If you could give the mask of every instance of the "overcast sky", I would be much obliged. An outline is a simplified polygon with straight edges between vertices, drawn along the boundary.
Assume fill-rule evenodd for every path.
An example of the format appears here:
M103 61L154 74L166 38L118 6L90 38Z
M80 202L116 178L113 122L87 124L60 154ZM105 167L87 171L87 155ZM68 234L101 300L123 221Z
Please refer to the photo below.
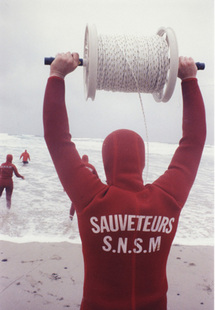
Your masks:
M84 37L86 24L95 24L99 34L128 34L148 36L154 35L161 26L174 28L179 48L179 55L190 56L196 61L206 62L206 70L198 72L199 83L205 102L207 117L208 132L207 143L213 144L214 102L214 15L213 0L85 0L0 0L0 28L1 50L0 58L1 68L0 93L0 133L43 135L42 114L42 109L45 86L49 73L49 66L43 66L44 56L54 56L59 52L76 51L83 57ZM70 123L70 129L73 137L82 137L103 138L112 131L119 128L128 128L136 131L145 138L145 127L138 94L131 94L97 91L95 101L85 100L83 80L83 68L79 67L75 72L66 78L66 97ZM180 80L178 80L172 97L168 103L156 103L151 94L142 94L142 98L146 117L146 124L148 131L149 141L155 141L177 143L181 134L181 117L182 105Z

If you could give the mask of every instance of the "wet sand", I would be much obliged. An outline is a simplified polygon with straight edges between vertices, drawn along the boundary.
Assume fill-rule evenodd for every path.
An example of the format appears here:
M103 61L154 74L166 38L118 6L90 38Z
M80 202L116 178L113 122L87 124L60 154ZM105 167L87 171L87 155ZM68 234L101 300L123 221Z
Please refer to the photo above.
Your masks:
M55 310L66 309L79 310L81 302L84 272L81 245L64 242L60 243L16 243L0 241L0 310L19 310L23 309L28 310ZM214 265L213 257L214 253L213 247L209 246L195 246L173 245L169 257L167 270L169 287L168 294L168 310L214 310L213 297L214 289L213 285L214 271L213 269Z

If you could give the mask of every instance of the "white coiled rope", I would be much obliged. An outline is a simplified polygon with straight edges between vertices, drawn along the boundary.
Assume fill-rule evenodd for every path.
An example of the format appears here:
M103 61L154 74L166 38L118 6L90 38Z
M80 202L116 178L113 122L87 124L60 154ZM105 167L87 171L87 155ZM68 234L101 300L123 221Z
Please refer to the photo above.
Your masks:
M162 36L156 35L150 37L146 37L122 35L108 36L110 35L98 35L98 57L96 89L101 90L125 92L152 93L159 92L163 89L166 82L167 73L169 69L168 46L166 39Z

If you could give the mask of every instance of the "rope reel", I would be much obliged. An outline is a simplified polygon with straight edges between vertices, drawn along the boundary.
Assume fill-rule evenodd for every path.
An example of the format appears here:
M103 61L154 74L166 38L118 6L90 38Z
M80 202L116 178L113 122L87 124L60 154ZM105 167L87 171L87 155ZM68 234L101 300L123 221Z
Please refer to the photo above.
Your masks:
M158 102L162 101L165 102L169 100L173 93L177 77L178 69L178 50L177 41L174 32L171 28L160 28L155 36L150 37L120 36L106 36L98 35L96 28L94 25L86 27L84 47L84 58L86 61L86 66L84 66L84 79L86 99L90 98L94 101L96 90L105 90L127 92L152 93L154 98Z
M100 90L126 92L151 93L157 102L167 102L173 94L177 78L179 57L177 40L174 32L172 28L167 28L161 27L154 36L148 37L121 35L99 35L95 25L87 25L85 30L84 49L83 59L79 59L79 65L83 66L84 84L86 100L89 98L95 100L96 90ZM204 70L205 66L204 63L196 63L198 69ZM45 64L50 64L55 58L45 58Z

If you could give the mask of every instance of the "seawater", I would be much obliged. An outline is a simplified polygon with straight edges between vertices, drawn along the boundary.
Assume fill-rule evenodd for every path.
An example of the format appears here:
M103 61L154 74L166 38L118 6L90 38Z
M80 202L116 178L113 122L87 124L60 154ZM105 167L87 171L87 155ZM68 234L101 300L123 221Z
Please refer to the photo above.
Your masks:
M68 241L74 243L81 243L78 230L77 218L75 216L72 222L69 218L70 200L62 188L46 146L43 137L27 135L16 135L0 134L0 163L5 162L6 154L13 154L13 162L17 167L20 174L24 175L25 180L13 177L14 183L14 189L12 199L12 207L7 211L4 192L0 200L0 240L4 240L16 242L29 242L33 241L46 242L53 242ZM214 220L214 147L206 144L203 154L198 173L190 194L181 214L177 233L174 242L179 244L202 245L213 245L214 238L213 234ZM146 182L151 183L162 174L166 170L177 147L177 144L158 143L149 143L149 158L147 163L148 171L147 175L143 175ZM103 168L101 151L103 139L73 139L81 156L84 154L88 155L91 163L95 166L101 180L105 183L105 176ZM26 148L32 158L28 165L23 165L19 158L21 154Z

